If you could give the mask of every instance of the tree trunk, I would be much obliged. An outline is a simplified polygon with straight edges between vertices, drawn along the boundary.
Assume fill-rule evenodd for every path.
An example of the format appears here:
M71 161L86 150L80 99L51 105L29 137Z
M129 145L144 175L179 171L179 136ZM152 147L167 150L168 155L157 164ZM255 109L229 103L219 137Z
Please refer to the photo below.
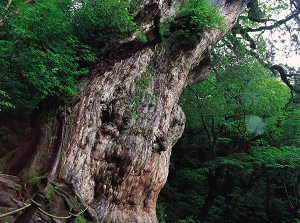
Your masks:
M268 217L268 219L270 222L274 222L273 210L272 205L272 181L271 177L269 173L267 173L266 178L266 188L267 196L266 209L266 213Z
M220 178L222 177L222 174L220 169L215 169L217 170L211 171L208 175L207 180L208 188L208 192L201 209L199 215L199 219L203 222L205 222L208 216L210 210L217 196L219 195L218 190L219 190L218 185L219 187L218 182L220 182Z
M210 30L201 34L202 39L194 49L180 51L177 55L169 55L162 42L147 44L142 47L133 44L125 43L116 49L106 58L100 61L80 84L77 100L61 106L42 118L37 125L30 140L22 145L13 156L7 159L6 172L14 175L47 178L48 181L74 192L82 204L89 207L88 211L94 222L157 222L156 211L156 202L159 192L167 180L169 161L172 147L180 137L184 129L185 117L177 102L183 88L193 82L188 76L189 72L200 63L205 56L209 47L223 36L225 31L215 30ZM247 1L243 0L232 0L224 1L220 0L213 3L221 10L225 23L225 30L230 30ZM155 4L157 13L161 19L173 14L177 3L167 4L171 1L144 1L150 4ZM146 23L152 24L153 20Z

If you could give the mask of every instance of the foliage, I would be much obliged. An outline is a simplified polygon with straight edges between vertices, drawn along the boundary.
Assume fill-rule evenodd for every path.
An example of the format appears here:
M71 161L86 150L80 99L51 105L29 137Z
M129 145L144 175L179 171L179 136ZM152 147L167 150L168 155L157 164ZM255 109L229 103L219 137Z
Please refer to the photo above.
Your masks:
M23 85L29 86L29 94L40 94L42 98L51 95L68 96L74 93L77 81L79 77L87 73L87 67L81 67L81 64L92 62L96 59L91 53L90 47L82 42L90 40L97 41L97 44L104 47L107 41L113 38L123 38L127 36L137 29L135 24L127 9L129 5L128 1L109 0L93 1L83 0L74 2L69 0L57 1L42 0L31 4L24 4L23 1L14 1L9 13L5 8L4 12L10 15L4 20L4 24L0 31L1 41L0 40L1 60L1 80L12 79L16 82L22 82L27 81ZM7 86L5 84L2 90L11 96L17 93L11 90L3 89ZM18 13L13 13L13 10L18 10Z
M182 30L186 30L193 33L202 32L209 29L213 29L218 28L223 29L222 27L223 23L223 19L219 14L216 8L209 3L203 0L188 0L183 2L178 12L178 17L184 19L189 18L189 20L183 22L187 22L187 24L183 24L181 20L181 26Z
M133 18L129 13L130 3L127 1L121 0L102 0L98 1L90 0L76 0L76 5L72 7L72 11L74 14L73 20L73 24L78 32L77 34L80 40L86 41L91 38L95 40L99 44L105 45L107 41L108 41L112 38L114 39L123 38L133 33L137 28L136 24L134 23Z
M138 40L139 40L143 43L146 43L147 42L147 38L144 34L139 31L138 30L135 34Z
M87 55L89 52L87 46L82 45L74 35L75 31L69 22L69 18L66 11L61 8L67 6L65 1L59 3L57 2L45 1L17 6L23 9L6 21L4 29L1 33L1 72L4 77L9 77L13 75L18 75L24 77L26 81L34 87L42 96L53 95L67 95L74 92L75 83L77 78L88 71L85 69L78 69L79 65L79 54L82 54L81 58L92 60L92 57Z
M185 89L180 99L180 105L184 110L187 117L186 130L183 137L174 148L168 183L161 193L159 201L166 205L165 213L167 214L166 222L235 222L290 222L294 220L292 213L298 209L298 178L300 150L298 144L298 126L299 110L298 106L287 106L290 97L288 88L279 81L261 62L253 56L240 51L237 54L229 48L220 48L212 53L213 72L209 78L201 84ZM176 207L167 203L177 203ZM294 210L289 209L292 203Z
M285 169L298 169L300 166L300 159L299 154L300 150L299 147L291 146L284 146L279 148L273 147L254 147L252 152L253 154L260 163L260 165L264 165L263 166L268 168Z
M5 100L10 99L10 98L7 94L7 93L1 90L0 91L0 97L1 95L3 99L0 100L0 110L1 112L1 107L9 107L14 108L14 106L9 102Z
M8 9L6 6L7 2L1 2L0 48L0 118L2 125L0 129L1 154L10 148L14 148L23 137L29 133L32 122L30 118L38 106L42 107L43 99L51 100L54 106L64 100L75 94L78 80L87 73L89 68L96 59L91 47L95 47L102 52L111 39L123 38L133 33L137 28L128 10L129 5L128 1L110 0L93 1L85 0L80 1L64 0L44 0L27 3L21 0L12 1Z
M189 216L187 217L183 220L180 220L177 222L182 223L198 223L199 221L192 219L194 218Z
M186 1L183 1L179 9L178 9L176 17L170 18L165 19L160 25L160 34L167 42L166 47L167 45L168 50L174 54L181 50L186 50L190 49L195 46L201 39L201 33L209 29L214 29L216 28L223 29L223 18L219 14L218 10L217 10L209 3L204 0L190 0Z
M275 133L273 133L271 138L272 142L270 144L273 146L283 146L285 145L290 146L294 146L300 148L300 134L299 136L300 130L299 132L300 124L300 112L299 108L297 108L290 111L286 111L281 119L277 121L277 125L280 125L280 128L276 128L276 131L272 131Z
M165 212L166 206L164 203L157 203L156 209L157 213L157 216L160 223L166 223L166 219L167 215Z
M187 122L188 128L195 129L202 127L206 134L209 141L208 145L211 146L214 140L219 144L227 145L232 149L237 146L238 141L243 139L247 140L259 134L270 134L274 132L277 127L276 124L283 116L282 109L287 101L289 96L287 88L276 80L270 76L270 72L261 66L255 59L246 57L236 60L230 58L230 63L227 63L227 59L223 60L222 66L203 83L185 90L182 95L180 100L180 104L188 117ZM231 139L229 135L235 136Z

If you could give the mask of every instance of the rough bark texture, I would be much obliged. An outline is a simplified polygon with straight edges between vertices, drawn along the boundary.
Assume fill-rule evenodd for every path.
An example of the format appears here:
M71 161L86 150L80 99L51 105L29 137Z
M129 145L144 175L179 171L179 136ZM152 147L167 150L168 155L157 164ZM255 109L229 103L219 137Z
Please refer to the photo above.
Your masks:
M183 88L206 78L209 70L206 64L202 67L198 65L205 56L210 46L222 37L225 31L211 30L201 34L201 41L194 49L187 51L181 51L172 56L172 62L162 43L154 43L132 49L127 57L110 60L110 65L105 61L100 61L81 84L81 89L77 102L60 108L43 119L34 131L32 139L22 146L14 156L8 160L9 164L6 172L13 174L22 174L22 170L34 174L41 175L60 185L65 185L77 195L81 203L89 207L89 212L94 222L146 222L153 223L157 222L156 211L156 202L159 192L167 180L169 161L172 147L180 137L184 129L185 117L177 102ZM225 29L230 30L241 10L247 2L243 0L220 0L212 2L222 11L226 25ZM169 4L165 1L144 1L145 5L155 5L156 14L162 19L175 13L176 3ZM144 27L148 24L151 30L156 16L151 16L139 24ZM114 51L114 55L119 55L121 51ZM188 78L191 70L193 74Z

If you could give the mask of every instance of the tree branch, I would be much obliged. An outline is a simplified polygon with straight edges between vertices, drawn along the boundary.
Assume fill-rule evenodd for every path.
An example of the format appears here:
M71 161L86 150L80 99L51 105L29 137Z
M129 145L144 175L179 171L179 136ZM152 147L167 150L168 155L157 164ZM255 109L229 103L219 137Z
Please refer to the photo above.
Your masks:
M292 91L297 92L295 93L300 93L300 90L296 89L295 88L293 85L292 86L290 82L287 78L287 75L283 67L279 65L275 65L271 66L270 70L275 74L277 73L274 71L278 71L280 75L281 79L291 90Z
M234 38L235 37L236 39L236 34L240 34L243 38L245 40L249 42L250 44L250 48L255 49L256 49L256 44L252 37L249 35L247 30L243 28L242 28L240 24L236 23L234 27L233 27L231 31Z
M24 3L26 4L28 4L35 1L33 0L25 0Z
M8 2L5 8L7 10L10 6L12 2L12 0L8 0Z
M271 30L277 27L278 27L283 24L292 19L296 18L300 13L300 11L298 11L294 13L284 19L280 20L279 20L275 22L271 25L267 26L262 26L254 29L250 28L245 28L246 32L257 32L265 30Z

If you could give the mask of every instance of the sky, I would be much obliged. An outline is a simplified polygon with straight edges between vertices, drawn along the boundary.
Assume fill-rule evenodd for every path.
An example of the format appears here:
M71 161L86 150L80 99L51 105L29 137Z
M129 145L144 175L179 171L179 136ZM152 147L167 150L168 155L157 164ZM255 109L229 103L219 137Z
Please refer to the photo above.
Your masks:
M284 30L280 30L282 31L275 31L270 38L270 32L267 31L262 35L266 38L278 39L283 36L286 41L286 45L287 45L291 48L289 52L290 52L290 56L287 56L283 53L279 51L276 51L275 59L275 63L280 64L287 64L291 67L293 67L297 69L300 68L300 55L295 54L296 49L292 47L290 42L289 39L289 35L284 35L286 34ZM282 10L272 18L278 20L286 18L289 15L290 11L288 10ZM286 50L289 49L281 44L277 43L276 46L279 50L280 49ZM272 0L269 2L273 2L275 3L277 1ZM289 1L285 0L284 1L288 3L288 2ZM296 24L293 25L296 26Z

